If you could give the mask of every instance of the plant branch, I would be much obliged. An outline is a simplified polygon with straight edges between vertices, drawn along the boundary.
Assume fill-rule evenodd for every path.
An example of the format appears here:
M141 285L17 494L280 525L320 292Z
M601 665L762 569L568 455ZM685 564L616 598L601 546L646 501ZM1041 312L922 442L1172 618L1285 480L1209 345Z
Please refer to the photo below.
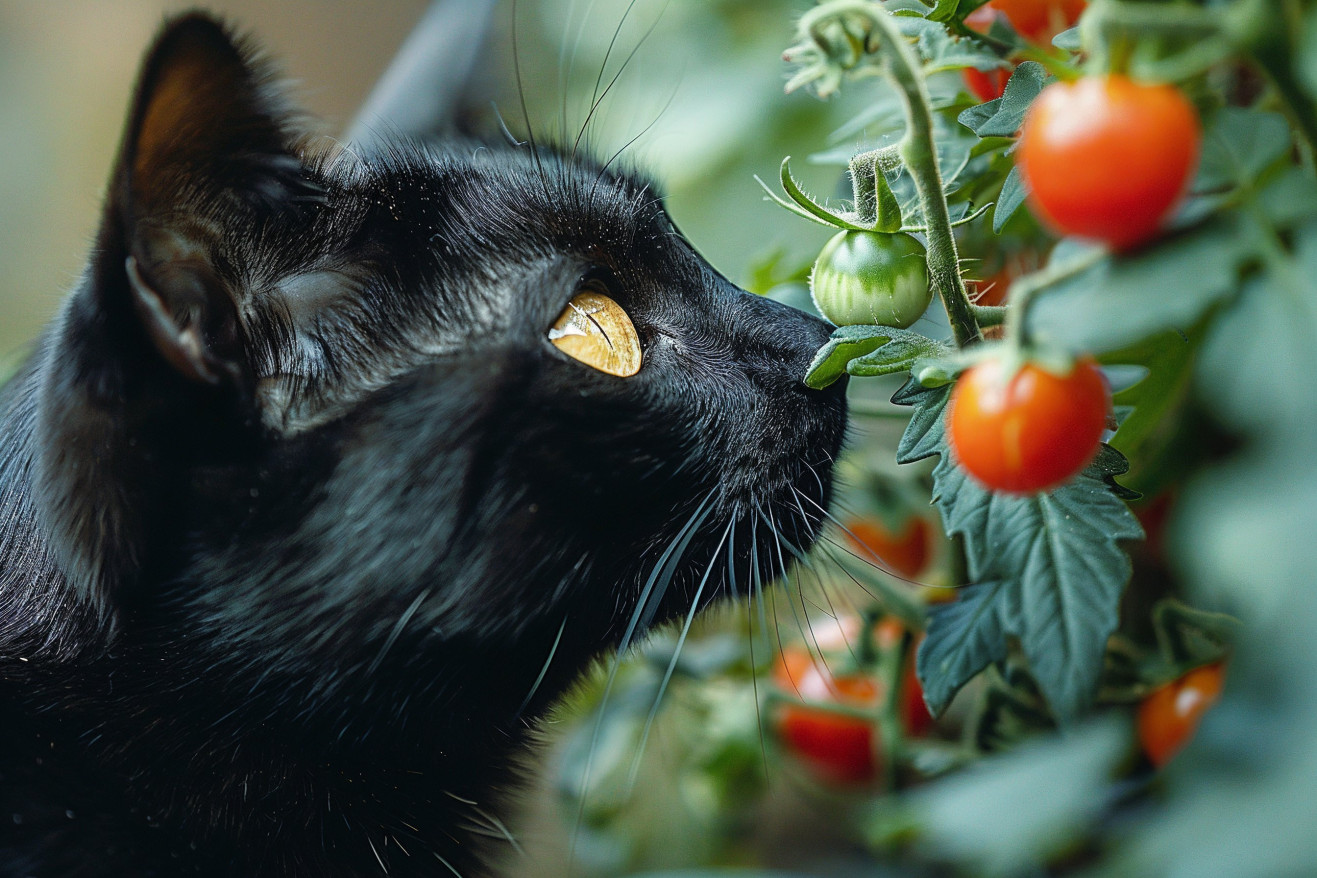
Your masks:
M929 99L918 61L888 12L868 0L834 0L809 11L801 20L801 28L808 31L816 41L823 42L825 36L819 29L828 20L862 19L870 28L870 37L881 49L886 72L903 96L906 111L907 131L898 145L900 155L915 184L926 228L928 269L931 285L943 303L958 346L963 347L979 342L982 338L968 295L958 269L959 259L934 144L932 116ZM852 162L853 169L860 163L876 164L880 159L878 151L858 155Z

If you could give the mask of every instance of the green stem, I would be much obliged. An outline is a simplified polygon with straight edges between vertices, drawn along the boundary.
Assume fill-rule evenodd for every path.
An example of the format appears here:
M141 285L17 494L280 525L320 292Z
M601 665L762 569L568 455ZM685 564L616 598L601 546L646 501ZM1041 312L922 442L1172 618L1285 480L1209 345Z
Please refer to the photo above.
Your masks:
M1037 295L1056 284L1089 270L1108 256L1109 252L1103 247L1094 246L1079 253L1064 262L1049 264L1044 270L1027 275L1015 281L1008 292L1010 305L1006 310L1005 325L1007 338L1017 345L1024 345L1027 340L1027 316L1029 307Z
M943 302L958 347L966 347L982 340L981 332L972 311L969 298L958 268L959 259L934 146L932 113L926 87L916 58L887 11L864 0L834 0L807 12L800 25L812 29L830 18L852 16L866 20L872 27L871 33L883 51L886 72L901 92L905 101L907 130L899 144L899 153L916 186L926 227L928 268L931 286ZM878 160L876 153L867 153L855 158L852 163Z
M1009 309L1005 306L982 306L972 303L971 308L976 320L981 327L988 327L1001 325L1005 323Z

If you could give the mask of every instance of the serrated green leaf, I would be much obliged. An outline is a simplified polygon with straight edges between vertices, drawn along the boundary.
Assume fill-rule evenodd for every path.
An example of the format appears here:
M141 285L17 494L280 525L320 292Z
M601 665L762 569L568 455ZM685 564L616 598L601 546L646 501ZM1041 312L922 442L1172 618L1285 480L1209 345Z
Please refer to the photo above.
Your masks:
M1067 723L1081 715L1096 693L1106 641L1118 625L1118 604L1131 570L1130 560L1118 542L1142 537L1139 524L1107 482L1125 466L1118 453L1108 448L1079 476L1051 492L1029 495L1001 494L983 488L950 459L943 420L951 388L914 392L903 389L903 399L914 401L915 411L898 447L898 461L904 463L937 454L933 495L949 535L962 535L972 583L1001 583L982 597L973 614L947 616L947 621L967 621L983 629L957 628L946 622L928 631L923 649L961 672L977 663L980 668L999 657L1004 646L989 651L980 645L1012 635L1019 640L1039 685L1059 722ZM946 697L966 681L928 678L923 680L925 688ZM963 655L945 641L979 646L974 652Z
M1006 628L1002 615L1011 611L1010 603L1015 591L1002 595L1003 582L990 582L959 588L956 600L936 608L930 614L925 637L917 653L916 668L923 687L925 701L933 715L940 715L963 686L991 663L1004 659L1007 652Z
M999 136L1012 137L1017 132L1029 107L1046 83L1047 75L1042 65L1037 62L1028 61L1019 65L1009 80L1002 96L985 104L964 111L958 118L960 122L981 137Z
M910 370L919 360L935 358L951 351L946 345L928 338L917 332L909 330L888 329L889 341L873 351L854 358L847 366L847 372L859 377L889 374Z
M895 404L916 406L898 445L896 459L899 464L912 463L944 452L945 436L942 426L943 412L952 390L949 386L929 391L916 381L912 380L898 390L890 400Z
M923 71L926 76L941 72L977 66L991 61L992 54L976 41L956 37L950 34L942 24L928 20L918 31L915 48L923 64Z
M922 359L938 357L949 350L946 345L910 330L868 325L853 325L836 328L830 340L817 353L804 380L807 385L816 389L827 386L845 373L865 377L909 371L916 362Z
M1028 190L1017 166L1012 166L1004 182L994 209L992 226L994 233L999 233L1005 224L1025 200Z
M1045 291L1032 302L1028 315L1028 329L1034 340L1062 350L1100 354L1133 345L1152 335L1173 330L1188 331L1208 310L1237 290L1239 269L1258 256L1257 229L1239 213L1228 213L1149 249L1129 256L1102 260L1089 269Z
M1196 609L1168 597L1157 603L1151 612L1159 649L1164 661L1173 667L1196 666L1222 658L1239 630L1239 620L1227 614Z
M1001 99L997 98L968 108L961 112L957 118L959 123L977 134L978 130L982 127L997 113Z

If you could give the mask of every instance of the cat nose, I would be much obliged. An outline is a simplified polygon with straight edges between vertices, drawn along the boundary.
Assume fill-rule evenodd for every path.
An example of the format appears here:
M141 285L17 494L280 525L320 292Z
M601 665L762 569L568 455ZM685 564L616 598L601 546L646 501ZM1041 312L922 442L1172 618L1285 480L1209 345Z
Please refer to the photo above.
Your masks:
M831 338L832 325L795 307L761 296L738 290L733 318L737 328L736 340L744 361L757 371L770 375L794 390L816 392L804 385L804 378L818 351ZM844 377L829 387L827 392L839 394L844 392L846 381Z

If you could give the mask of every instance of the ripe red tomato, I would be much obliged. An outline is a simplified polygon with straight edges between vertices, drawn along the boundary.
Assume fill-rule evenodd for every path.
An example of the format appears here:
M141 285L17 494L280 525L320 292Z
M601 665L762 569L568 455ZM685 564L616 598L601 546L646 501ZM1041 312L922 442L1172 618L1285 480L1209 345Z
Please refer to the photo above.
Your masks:
M927 520L920 516L916 515L908 518L899 532L894 533L877 518L856 518L847 523L848 537L860 552L861 557L875 556L897 574L911 579L923 570L929 559L932 534Z
M951 395L947 426L949 441L957 462L984 486L1002 492L1029 493L1050 489L1077 474L1097 453L1110 405L1110 394L1105 380L1092 358L1078 359L1069 374L1059 375L1028 362L1006 380L1003 360L988 359L967 370L959 379Z
M839 714L818 706L786 704L778 708L773 719L778 736L788 750L799 758L825 781L841 784L863 784L878 778L880 766L877 750L877 725L861 718ZM861 674L833 676L821 661L799 646L783 649L773 672L774 681L784 693L817 702L829 702L876 710L882 697L882 687L877 680Z
M1057 34L1073 26L1078 20L1087 6L1086 0L992 0L965 18L966 24L974 29L985 33L990 26L994 13L1005 17L1018 34L1031 42L1039 44L1049 44Z
M962 69L962 76L969 91L982 102L990 101L1002 96L1012 73L1012 69L997 68L985 71L970 67Z
M1160 768L1173 758L1193 736L1203 715L1219 698L1223 685L1224 665L1219 662L1194 669L1181 677L1153 691L1140 705L1137 718L1137 726L1140 743L1151 762Z
M1017 162L1028 191L1028 203L1043 222L1058 233L1095 239L1124 250L1150 240L1182 199L1197 163L1201 138L1200 124L1193 107L1179 90L1169 85L1139 83L1118 74L1050 85L1042 91L1028 110L1021 131Z

